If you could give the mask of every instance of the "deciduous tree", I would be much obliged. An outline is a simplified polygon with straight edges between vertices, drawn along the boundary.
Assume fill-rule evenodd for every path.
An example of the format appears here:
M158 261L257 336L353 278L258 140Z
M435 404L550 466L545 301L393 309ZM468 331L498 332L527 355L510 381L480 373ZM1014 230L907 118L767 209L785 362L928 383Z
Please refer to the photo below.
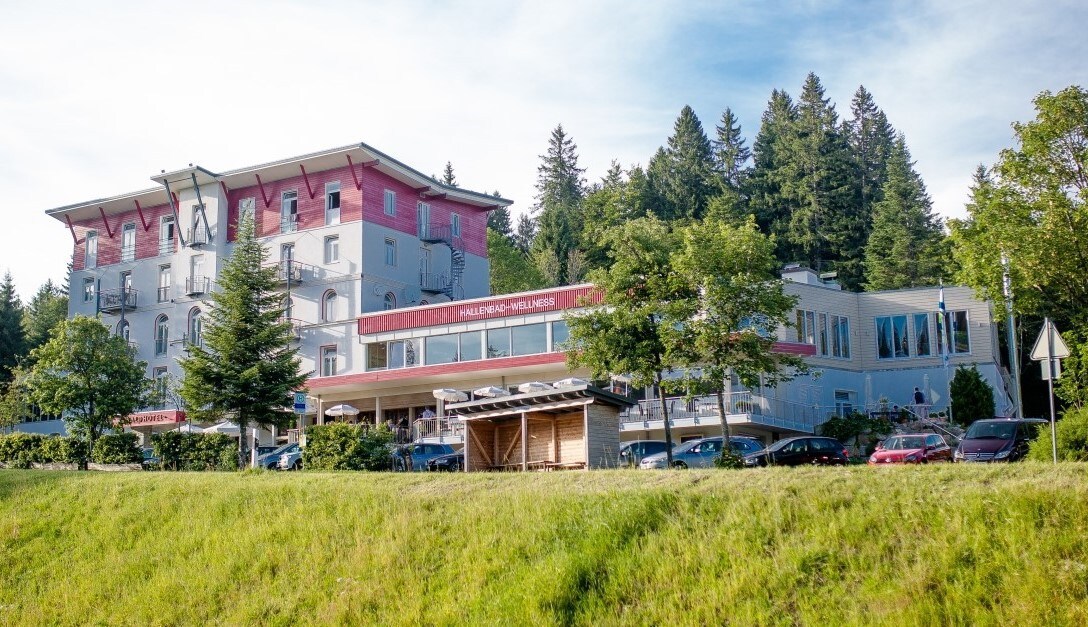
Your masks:
M490 267L490 291L495 295L545 288L545 280L535 265L529 260L524 252L513 244L510 239L489 228L487 232L488 256Z

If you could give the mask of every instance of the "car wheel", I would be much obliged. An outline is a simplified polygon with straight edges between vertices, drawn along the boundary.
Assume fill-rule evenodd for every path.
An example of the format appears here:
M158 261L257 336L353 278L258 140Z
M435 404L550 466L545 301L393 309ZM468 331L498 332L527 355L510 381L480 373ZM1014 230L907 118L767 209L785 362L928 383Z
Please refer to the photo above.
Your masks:
M681 461L676 461L678 462L674 462L673 467L677 469L688 469L688 465L685 462Z
M291 469L297 471L301 471L303 466L301 461L297 461L292 465Z

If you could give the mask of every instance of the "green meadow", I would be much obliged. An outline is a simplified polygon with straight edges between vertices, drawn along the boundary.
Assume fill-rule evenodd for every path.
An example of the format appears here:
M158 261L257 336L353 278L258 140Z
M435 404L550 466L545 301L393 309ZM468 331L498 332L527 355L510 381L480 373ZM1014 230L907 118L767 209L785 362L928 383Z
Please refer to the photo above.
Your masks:
M112 473L0 470L0 625L382 624L387 625L639 625L643 624L820 625L837 624L1088 625L1088 465L1022 465L681 471L613 471L507 474L239 473Z

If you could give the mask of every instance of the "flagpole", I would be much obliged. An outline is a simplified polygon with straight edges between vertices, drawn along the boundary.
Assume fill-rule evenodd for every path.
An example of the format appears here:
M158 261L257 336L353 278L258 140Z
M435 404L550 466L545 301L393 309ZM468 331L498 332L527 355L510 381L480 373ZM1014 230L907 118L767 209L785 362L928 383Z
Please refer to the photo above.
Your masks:
M1020 364L1019 351L1017 346L1015 329L1016 321L1013 306L1013 297L1008 257L1002 252L1001 259L1003 270L1003 288L1006 310L1006 324L1009 364L1013 381L1012 390L1017 418L1024 418L1020 376Z
M937 329L943 345L942 357L945 376L948 402L948 419L951 424L953 417L951 393L951 378L949 374L950 337L946 316L946 310L944 296L943 280L941 280L939 290L938 314L937 318L938 320Z

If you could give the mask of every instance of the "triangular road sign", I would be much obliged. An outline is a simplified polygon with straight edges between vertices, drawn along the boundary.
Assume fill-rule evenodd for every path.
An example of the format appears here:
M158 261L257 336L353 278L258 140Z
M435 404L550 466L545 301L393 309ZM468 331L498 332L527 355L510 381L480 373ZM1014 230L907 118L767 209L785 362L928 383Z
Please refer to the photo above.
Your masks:
M1053 358L1060 359L1070 357L1070 350L1051 321L1047 318L1042 329L1034 345L1031 354L1031 359L1038 361L1047 360Z

